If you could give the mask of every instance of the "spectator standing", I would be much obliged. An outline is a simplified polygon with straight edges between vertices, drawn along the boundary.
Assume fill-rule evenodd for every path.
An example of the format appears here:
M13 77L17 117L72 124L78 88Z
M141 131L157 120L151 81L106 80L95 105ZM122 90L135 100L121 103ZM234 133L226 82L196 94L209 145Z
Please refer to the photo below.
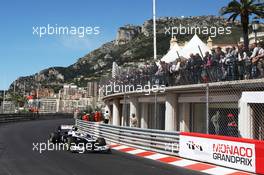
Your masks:
M109 123L110 115L108 111L106 111L104 117L104 123L107 124Z
M99 112L97 110L94 115L94 120L95 122L99 122L100 120Z
M175 81L173 80L175 80L177 75L179 71L180 61L175 61L172 63L171 64L169 68L169 75L170 73L169 80L169 85L171 86L175 85Z
M255 55L258 55L252 58L252 63L253 61L256 65L257 71L259 72L258 76L259 78L263 78L264 76L264 44L263 44L264 42L260 43L258 45L259 50L258 48L258 53Z
M226 68L224 63L225 61L225 56L224 52L223 52L221 47L217 47L216 49L215 60L218 61L217 70L217 75L216 73L217 77L217 81L225 80L226 76Z
M187 73L188 78L187 82L192 84L196 82L195 81L193 77L194 77L194 61L195 57L194 59L195 56L192 54L190 54L190 58L188 59L186 67L188 74Z
M245 75L247 71L246 70L246 62L248 59L248 58L245 48L243 44L240 44L238 47L238 54L237 58L238 70L238 79L241 80L245 79L246 77Z
M251 46L252 53L250 57L252 65L251 70L251 74L252 78L257 78L258 76L258 72L257 65L258 59L255 58L258 56L259 49L260 49L257 45L256 43L253 43Z
M138 121L134 113L133 113L130 119L130 126L133 127L138 127Z
M236 60L233 50L233 48L227 48L226 51L227 52L224 63L225 63L226 67L226 80L233 81L231 80L235 80L235 60Z
M200 83L201 81L201 77L202 69L203 61L199 54L198 53L194 56L194 60L193 65L194 65L193 69L194 81L196 83Z
M227 115L228 119L228 124L227 126L228 136L237 137L238 137L238 128L237 124L235 120L235 115L231 113L230 113Z
M86 113L84 113L83 117L82 115L82 120L87 121L89 121L89 115Z
M212 66L211 71L212 69L211 76L211 81L216 82L214 81L218 81L217 80L218 75L217 74L219 65L219 61L216 56L216 52L215 49L212 49L211 52L212 57L212 61L211 68Z
M219 125L220 113L218 110L215 115L212 116L211 121L213 123L215 130L215 134L219 135L217 134L219 134L219 130L220 126Z
M209 52L206 52L205 55L203 62L204 60L204 69L206 73L207 78L206 82L211 81L212 81L213 77L212 79L212 57Z
M74 119L78 119L79 109L75 109L74 112Z

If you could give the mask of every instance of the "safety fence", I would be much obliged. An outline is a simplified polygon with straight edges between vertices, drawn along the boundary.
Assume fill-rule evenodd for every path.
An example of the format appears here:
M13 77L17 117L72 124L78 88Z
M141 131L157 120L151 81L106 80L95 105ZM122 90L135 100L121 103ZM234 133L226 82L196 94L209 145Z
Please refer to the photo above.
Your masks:
M185 132L169 132L161 130L143 129L132 127L116 126L80 120L76 119L76 124L80 130L96 137L103 137L108 141L141 149L178 156L186 158L215 164L236 169L260 174L264 174L264 169L263 165L264 159L264 141L223 136Z
M109 125L105 124L101 124L93 122L88 122L76 119L76 124L80 130L88 133L97 137L104 137L108 141L120 144L123 144L141 149L174 155L178 155L179 145L179 132L169 132L160 130L146 129L137 128L131 127L125 127Z
M250 81L243 80L245 81L236 82L224 85L213 84L209 84L207 88L204 89L204 93L206 98L207 99L205 103L195 104L193 110L200 110L204 104L206 110L200 115L207 116L207 132L203 132L205 133L225 136L240 137L245 137L254 139L259 140L264 140L264 122L263 118L264 110L264 99L263 101L264 93L264 79L254 80L256 81L248 80ZM195 113L193 118L194 122L199 122L199 114ZM241 135L240 131L248 127L247 131L248 135ZM193 131L195 132L199 132L199 128Z
M65 118L73 118L73 114L63 113L53 113L49 114L47 113L43 114L31 113L24 113L20 114L0 114L0 123L21 122L20 121L38 120L56 119Z

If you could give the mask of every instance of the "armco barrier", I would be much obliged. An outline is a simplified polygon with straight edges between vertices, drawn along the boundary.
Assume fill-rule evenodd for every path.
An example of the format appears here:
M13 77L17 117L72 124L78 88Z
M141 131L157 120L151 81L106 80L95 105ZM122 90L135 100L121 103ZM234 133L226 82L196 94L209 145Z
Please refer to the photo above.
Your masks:
M97 137L103 137L107 140L115 143L122 144L134 147L151 151L173 155L178 155L179 137L179 132L169 132L160 130L146 129L137 128L133 127L129 127L115 126L106 124L102 124L80 120L76 119L76 124L80 130L88 133Z
M76 124L80 130L88 133L97 137L103 137L107 140L116 143L147 150L154 151L171 155L174 155L186 158L215 164L236 169L260 174L264 174L264 141L231 137L195 133L181 132L169 132L160 130L144 129L129 127L116 126L79 120L77 118Z
M264 174L264 141L231 137L210 135L204 134L195 133L181 132L180 134L179 155L182 157L189 158L200 161L212 163L241 170L247 171L260 174Z
M24 113L20 114L0 114L0 123L18 122L20 121L37 120L55 119L64 118L73 118L73 114L65 113L47 113L43 114L29 113Z

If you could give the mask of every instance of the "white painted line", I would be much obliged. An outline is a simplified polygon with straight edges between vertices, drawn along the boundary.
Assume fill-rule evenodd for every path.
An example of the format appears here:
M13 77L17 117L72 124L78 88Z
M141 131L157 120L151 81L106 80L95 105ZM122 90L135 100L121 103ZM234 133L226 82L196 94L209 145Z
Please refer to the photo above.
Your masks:
M143 152L147 152L145 150L137 149L135 150L134 150L126 152L126 153L133 154L138 154Z
M128 146L122 145L121 146L113 147L112 149L118 150L128 148Z
M181 160L180 160L168 163L176 166L181 166L182 167L194 164L199 163L194 161L183 159Z
M168 155L160 154L156 153L158 154L154 154L149 156L144 157L146 158L154 160L160 159L161 158L168 157Z
M200 171L202 172L214 175L216 175L223 174L221 175L228 174L238 172L237 170L227 168L221 167L213 167L215 168L211 168L206 170Z

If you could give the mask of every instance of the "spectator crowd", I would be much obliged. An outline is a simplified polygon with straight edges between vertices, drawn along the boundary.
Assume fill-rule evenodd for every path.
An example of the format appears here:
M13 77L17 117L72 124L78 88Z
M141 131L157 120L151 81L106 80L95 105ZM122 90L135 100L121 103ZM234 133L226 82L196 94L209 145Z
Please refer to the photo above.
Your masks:
M126 84L143 85L149 83L170 86L203 83L223 81L241 80L248 79L264 78L264 47L263 42L257 44L255 43L250 45L248 50L241 44L236 47L228 47L224 49L220 47L211 50L211 53L207 52L203 55L196 53L192 53L188 59L182 57L171 63L167 63L160 61L158 65L155 62L147 63L141 68L130 69L121 73L114 78L108 80L103 84L107 84L115 82L117 84Z

